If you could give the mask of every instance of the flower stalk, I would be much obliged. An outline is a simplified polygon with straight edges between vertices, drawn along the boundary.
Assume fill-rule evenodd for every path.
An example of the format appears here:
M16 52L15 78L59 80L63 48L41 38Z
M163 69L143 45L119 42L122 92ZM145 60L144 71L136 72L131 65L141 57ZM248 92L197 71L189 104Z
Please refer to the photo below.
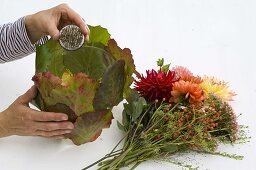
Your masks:
M171 159L172 156L179 152L193 151L207 154L218 155L240 160L244 157L234 154L229 154L215 151L220 143L228 143L233 144L241 140L244 142L249 140L244 130L238 125L235 114L229 104L217 93L206 93L200 86L203 80L197 76L193 76L193 74L183 67L176 67L174 70L162 72L161 69L164 64L163 60L159 60L158 65L160 68L159 72L153 71L147 71L147 77L141 76L141 80L135 82L138 93L134 93L133 100L128 100L129 102L124 104L123 118L122 123L118 122L119 128L125 132L125 137L121 139L111 152L101 159L92 165L98 164L100 170L117 170L128 165L131 169L135 169L139 164L148 160L153 160L170 162L177 165L182 166L191 170L196 168ZM167 75L169 72L175 75L172 79ZM165 96L164 92L169 88L169 94ZM166 86L165 82L173 84ZM123 144L122 149L117 149ZM89 166L82 170L90 168ZM162 89L159 91L160 86Z

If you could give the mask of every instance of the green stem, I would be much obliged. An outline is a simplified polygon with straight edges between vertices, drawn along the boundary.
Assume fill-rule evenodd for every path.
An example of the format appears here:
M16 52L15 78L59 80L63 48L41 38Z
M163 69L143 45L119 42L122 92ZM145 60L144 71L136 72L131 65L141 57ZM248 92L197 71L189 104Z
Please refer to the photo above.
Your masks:
M109 169L116 169L117 167L120 163L121 161L122 163L122 161L130 151L132 148L130 147L120 155L114 159L114 161L110 164L105 167L102 168L107 169L105 168Z
M102 158L92 164L88 166L81 170L85 170L88 169L93 166L99 163L108 158L119 155L120 154L122 153L116 153L118 152L123 150L124 149L120 149L115 151L115 150L125 138L128 134L128 133L120 140L119 141L111 151L110 153L106 155ZM113 154L114 153L116 154Z
M108 154L102 158L96 161L90 165L82 169L82 170L86 170L92 167L97 164L102 162L104 160L108 158L113 157L121 154L119 153L115 153L117 154L111 154L113 155ZM107 155L108 155L108 156L107 157Z
M156 113L163 107L161 107L163 102L164 101L162 101L158 108L157 107L155 102L155 108L157 108L156 110L151 117L151 118L148 123L146 127L148 127L151 123L155 117Z
M149 128L144 132L145 134L149 132L151 130L158 124L161 122L164 117L163 115L162 117ZM175 107L171 107L173 108L168 112L171 112L180 104L178 103L173 106ZM158 110L157 110L153 113L155 114ZM160 107L159 106L159 108L160 108ZM150 121L149 120L149 122L150 122Z
M148 153L148 151L152 151L152 147L150 147L143 149L139 148L136 150L132 151L127 155L125 159L128 159L126 160L133 158L134 157L138 157L145 152Z
M123 161L123 163L122 163L120 168L123 167L129 166L131 164L135 162L136 162L136 164L140 163L149 159L152 159L154 156L155 151L151 149L150 150L148 149L144 149L143 151L137 152L135 155L134 152L130 152L129 156L128 154L127 156Z
M130 170L134 170L141 162L137 162Z
M207 131L211 133L212 132L221 131L226 130L230 130L230 128L221 128L223 129L218 129L209 131Z
M134 132L130 142L131 146L132 144L134 139L137 132L138 128L142 121L144 117L148 112L151 108L152 105L149 106L149 107L142 116L139 121Z
M106 155L111 155L120 144L128 135L128 133L126 133L124 137L120 140L119 141L111 151L109 154ZM121 150L123 150L122 148Z

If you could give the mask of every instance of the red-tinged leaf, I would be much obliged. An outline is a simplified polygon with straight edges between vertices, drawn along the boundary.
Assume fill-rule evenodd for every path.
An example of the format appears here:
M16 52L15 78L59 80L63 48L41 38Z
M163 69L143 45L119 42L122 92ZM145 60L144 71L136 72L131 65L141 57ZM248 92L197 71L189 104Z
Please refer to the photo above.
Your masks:
M96 93L93 103L95 110L99 110L112 109L112 107L116 105L123 100L124 80L124 64L125 66L124 60L118 60L111 66L107 69L103 76L102 81L99 88Z
M75 112L76 115L79 116L86 112L94 111L93 104L93 99L95 95L96 90L98 87L98 82L89 78L86 74L82 73L77 74L73 76L73 75L68 76L64 74L62 79L54 75L49 72L42 72L44 73L39 73L35 75L33 79L40 93L40 95L44 102L45 109L51 111L49 107L60 103L65 105Z
M135 69L134 60L133 60L131 52L129 48L126 48L122 49L119 47L114 39L110 39L108 42L107 52L108 51L112 54L115 59L116 60L120 60L120 59L125 61L125 85L124 90L125 88L125 93L127 93L127 90L132 83L134 79L133 80L132 74L134 73L138 75L139 75L136 71Z
M110 125L113 118L112 113L110 110L103 110L105 111L93 112L88 112L77 118L77 119L74 125L75 125L75 129L73 130L71 134L67 134L66 137L70 138L73 142L74 144L78 145L82 144L96 140L101 133L103 128L108 128Z

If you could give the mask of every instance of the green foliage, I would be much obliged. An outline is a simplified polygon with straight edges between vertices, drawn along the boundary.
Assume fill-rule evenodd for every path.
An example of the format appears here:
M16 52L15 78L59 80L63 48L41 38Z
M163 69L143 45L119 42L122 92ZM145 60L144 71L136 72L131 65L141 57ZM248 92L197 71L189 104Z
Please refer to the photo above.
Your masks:
M157 62L157 66L159 66L161 71L162 69L164 72L168 72L169 70L170 64L166 64L165 66L164 62L164 58L160 58L162 59L158 59Z
M168 64L163 66L162 65L162 69L164 72L168 72L169 70L170 64Z
M138 95L133 91L133 100L129 100L130 102L124 104L123 117L122 123L118 122L118 127L126 133L123 148L118 150L116 149L123 139L119 142L113 151L95 163L83 169L84 170L98 163L99 169L103 170L112 169L120 169L120 168L132 165L132 169L139 165L142 162L149 160L157 160L169 162L185 167L189 169L194 169L192 166L184 164L175 160L170 159L170 157L179 152L195 151L210 154L225 156L231 158L240 159L244 158L242 156L216 152L217 145L224 142L219 140L222 135L229 136L221 140L232 141L231 136L234 136L234 131L236 131L236 127L232 125L237 120L231 115L233 115L232 111L228 104L213 96L207 100L206 100L204 104L196 104L192 105L185 103L178 103L174 105L164 101L152 103L148 103L141 97L135 97ZM243 138L244 140L248 140L248 138Z
M100 27L102 26L89 26L90 32L90 38L88 43L86 44L89 44L91 46L96 46L100 44L106 46L107 46L108 42L110 39L110 34L109 34L107 29L105 28Z
M68 115L70 121L74 122L75 128L71 134L66 136L78 145L95 140L100 134L102 129L108 126L111 122L112 116L111 109L121 101L128 94L129 88L133 80L132 74L136 72L131 53L129 49L121 49L113 39L110 39L110 35L106 29L99 26L90 26L90 40L79 49L74 51L69 51L62 48L58 42L51 39L43 45L36 47L36 73L33 79L39 91L38 95L33 102L39 109L47 111L62 112Z
M107 68L114 64L114 60L109 53L108 53L104 50L96 47L92 47L86 46L78 50L71 52L73 51L68 51L66 55L62 57L64 61L63 64L74 74L82 72L93 78L99 81L102 77ZM73 57L75 56L81 56L79 57Z
M174 153L178 151L178 146L174 144L169 144L165 146L160 149L164 152L170 153Z
M162 59L158 59L157 64L157 66L162 67L164 63L164 58L160 58Z
M131 99L132 98L136 100L131 100L131 102L129 103L124 103L124 109L122 113L122 125L119 121L118 124L119 130L128 131L132 123L136 123L137 119L141 116L147 103L146 104L146 100L142 97L139 97L138 93L136 91L132 91L134 92L130 93L129 99Z

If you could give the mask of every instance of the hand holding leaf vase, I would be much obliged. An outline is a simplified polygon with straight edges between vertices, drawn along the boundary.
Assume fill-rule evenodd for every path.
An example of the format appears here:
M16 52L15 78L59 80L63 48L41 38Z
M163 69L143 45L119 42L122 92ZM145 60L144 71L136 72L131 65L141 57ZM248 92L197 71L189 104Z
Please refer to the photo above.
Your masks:
M110 35L106 29L99 26L90 26L91 35L89 42L85 44L79 49L75 51L70 51L63 49L57 41L50 40L42 46L37 46L36 53L36 75L32 78L39 92L34 102L39 109L46 111L62 112L67 114L70 121L74 122L75 128L71 133L65 136L71 139L74 144L78 145L96 140L101 133L102 129L110 126L113 117L111 112L112 108L124 99L130 91L129 87L133 81L132 74L136 72L134 63L130 49L120 49L114 39L110 39Z

